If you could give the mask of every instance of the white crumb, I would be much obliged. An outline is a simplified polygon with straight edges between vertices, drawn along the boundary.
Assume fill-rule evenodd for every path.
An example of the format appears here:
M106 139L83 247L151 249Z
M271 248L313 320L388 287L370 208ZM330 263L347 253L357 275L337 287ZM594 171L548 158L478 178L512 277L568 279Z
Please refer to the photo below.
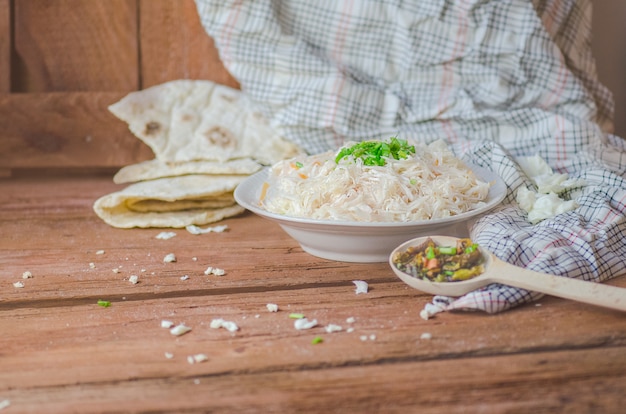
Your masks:
M154 238L162 240L167 240L172 238L176 236L176 233L174 232L161 232Z
M353 283L354 283L356 287L355 292L357 295L363 293L368 293L368 283L364 281L360 280L354 280Z
M176 336L180 336L189 332L192 330L190 327L183 325L185 324L180 324L170 329L171 334Z
M339 332L343 330L343 329L341 326L333 324L330 324L326 326L325 329L327 333Z
M310 329L318 325L317 319L309 320L306 318L300 318L302 319L297 319L294 321L294 325L295 329L299 330L303 330Z
M208 356L204 354L196 354L194 355L188 356L187 359L188 363L191 364L203 362L208 360Z
M218 276L222 276L226 273L224 269L209 266L204 272L205 275L210 275L210 274Z
M166 263L176 262L177 261L176 257L174 253L169 253L164 257L163 261Z
M195 225L188 225L187 227L186 225L186 230L190 233L196 235L204 234L212 232L220 233L223 232L228 229L228 225L223 225L204 228L204 229L199 227Z
M239 330L239 328L236 323L219 318L220 319L213 319L210 324L210 327L214 329L224 328L230 332L234 332Z

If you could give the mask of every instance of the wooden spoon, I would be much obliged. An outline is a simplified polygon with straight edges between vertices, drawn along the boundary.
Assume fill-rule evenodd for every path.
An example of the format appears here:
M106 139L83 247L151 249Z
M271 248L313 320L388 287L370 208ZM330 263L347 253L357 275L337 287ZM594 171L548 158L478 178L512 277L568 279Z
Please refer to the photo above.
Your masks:
M626 311L626 289L617 287L560 276L546 274L529 270L510 264L499 259L490 252L479 248L485 260L484 265L485 272L469 280L454 282L433 282L420 279L403 272L396 267L393 261L394 254L405 250L411 246L417 246L426 241L429 237L420 237L406 242L394 249L389 258L389 264L397 276L407 284L416 289L436 295L453 296L459 296L492 283L499 283L559 297L617 310ZM455 246L458 239L454 237L442 236L431 236L430 238L437 244L441 246Z

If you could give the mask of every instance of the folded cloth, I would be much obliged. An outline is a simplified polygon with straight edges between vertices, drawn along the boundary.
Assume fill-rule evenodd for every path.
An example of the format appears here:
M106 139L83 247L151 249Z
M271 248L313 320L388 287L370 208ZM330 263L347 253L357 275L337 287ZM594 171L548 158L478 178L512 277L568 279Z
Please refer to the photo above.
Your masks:
M499 209L477 220L470 229L471 237L502 259L528 269L600 282L625 273L622 263L626 253L626 148L624 140L612 134L613 101L611 95L598 81L590 48L591 26L591 4L589 0L470 0L376 1L310 2L306 0L262 0L252 2L196 0L201 22L215 42L223 63L274 128L312 154L336 148L348 140L383 139L394 136L427 142L444 139L459 157L497 172L509 186L506 200ZM533 224L515 200L518 189L535 185L516 158L537 155L554 170L586 184L564 193L579 207ZM478 309L494 314L538 298L538 294L507 286L493 285L454 300L447 309Z

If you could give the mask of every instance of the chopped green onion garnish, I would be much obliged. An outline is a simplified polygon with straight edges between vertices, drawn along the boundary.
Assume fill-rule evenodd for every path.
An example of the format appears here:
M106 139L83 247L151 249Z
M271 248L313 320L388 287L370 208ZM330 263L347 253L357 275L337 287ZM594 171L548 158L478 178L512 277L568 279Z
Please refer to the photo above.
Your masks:
M448 255L455 255L457 254L457 250L456 247L449 247L441 246L443 247L439 247L439 251L441 254Z
M411 179L410 180L410 184L413 185L417 184L417 180L413 178Z
M464 253L468 254L473 252L477 249L478 245L474 243L474 244L471 245L466 247L464 251Z
M426 250L426 258L429 259L434 259L436 256L435 251L433 247L429 246Z
M364 165L371 166L385 166L387 158L393 158L397 160L408 158L410 154L415 154L415 146L409 145L407 141L392 137L389 142L373 141L365 141L354 144L353 146L341 149L335 159L336 164L342 159L351 155L355 158L361 158Z
M109 307L111 306L111 302L109 301L102 300L98 300L97 303L100 306L105 307Z
M323 338L318 336L314 338L313 339L311 342L313 344L318 344L323 342Z
M295 162L296 167L298 168L302 168L303 166L304 165L300 162L299 161Z
M306 316L304 314L300 313L291 313L290 315L289 313L289 318L294 319L302 319Z

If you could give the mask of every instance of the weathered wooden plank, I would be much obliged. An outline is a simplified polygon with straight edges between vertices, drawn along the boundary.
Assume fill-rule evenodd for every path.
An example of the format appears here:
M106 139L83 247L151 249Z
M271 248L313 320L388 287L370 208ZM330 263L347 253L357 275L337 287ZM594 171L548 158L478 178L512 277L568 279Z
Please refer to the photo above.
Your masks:
M109 227L94 216L90 205L99 196L115 189L107 177L36 180L6 180L0 183L0 280L4 286L0 306L0 349L4 370L0 371L0 385L54 387L79 379L84 382L110 382L153 377L177 377L189 375L222 376L232 373L306 369L376 363L386 361L474 358L478 356L502 356L533 352L626 346L626 330L621 313L552 298L501 315L443 314L425 322L418 314L432 297L408 288L394 277L387 264L350 264L317 259L303 252L276 224L250 214L224 221L230 231L197 236L180 229L172 240L155 240L158 229L121 230ZM193 332L177 339L158 326L163 318L193 326ZM295 331L289 312L303 312L308 317L317 319L321 326L309 331ZM236 321L242 330L234 334L208 327L213 317ZM211 363L189 369L185 356L203 352L211 356ZM356 296L352 282L355 278L370 282L370 293ZM326 333L323 328L330 323L354 328L354 332ZM226 269L226 276L206 276L204 271L209 265ZM319 334L326 339L322 347L312 347L311 339ZM98 299L110 300L114 306L105 309L96 305ZM178 261L164 264L163 256L175 252ZM278 303L279 313L267 312L266 303ZM133 285L127 279L132 274L139 275L140 283ZM430 341L419 340L424 331L434 335ZM11 282L24 281L25 288L11 288ZM23 271L32 271L33 279L21 279ZM172 361L162 357L166 351L176 354ZM345 321L350 317L357 319L353 324Z
M62 0L55 2L28 0L12 3L7 0L0 0L0 33L10 32L10 4L15 6L15 51L20 63L18 72L10 74L11 59L0 59L0 92L32 92L28 94L9 94L0 96L0 123L5 127L0 133L0 177L12 176L18 169L60 170L110 167L114 168L154 157L150 150L130 134L124 123L116 119L106 110L107 106L122 97L125 92L179 78L202 78L237 87L237 83L222 66L212 42L201 27L193 0L175 2L159 0L141 2L142 15L138 16L138 2L131 0L113 0L105 2L87 2L83 0ZM1 36L0 56L11 57L11 36ZM46 94L47 91L87 91L83 93ZM141 54L142 74L138 69ZM98 91L114 91L105 95Z
M193 0L140 0L140 13L141 70L142 84L143 88L175 79L205 79L210 80L237 88L238 84L222 65L212 40L206 33L200 23L195 4Z
M13 3L15 8L15 51L20 63L20 70L14 74L13 91L23 92L74 91L128 91L137 89L139 85L138 75L137 10L136 0L109 0L105 1L59 0L52 2L45 0L21 0Z
M551 298L501 314L445 313L424 321L418 313L432 297L408 288L395 278L386 264L349 264L318 259L304 253L276 224L248 213L226 221L230 231L197 236L180 229L172 240L155 240L158 229L121 230L109 227L94 216L91 206L96 197L119 188L107 177L63 178L0 180L0 362L0 401L7 398L16 412L95 412L123 410L134 412L210 411L303 412L352 412L377 411L394 412L419 407L421 412L528 412L549 412L555 409L612 412L623 403L626 389L626 330L621 313ZM320 323L318 327L304 331L295 330L290 312L301 312ZM193 331L178 338L159 326L164 319L188 325ZM236 322L241 329L233 333L208 326L215 317ZM358 278L370 282L370 293L356 295L352 281ZM226 276L207 276L202 272L208 266L224 267ZM203 352L210 360L189 365L187 357ZM330 323L344 326L342 332L328 333L323 328ZM162 263L164 254L175 252L177 263ZM96 304L97 299L112 300L112 307L104 308ZM269 312L264 305L277 302L280 312ZM127 280L131 273L141 277L136 286ZM310 342L318 335L325 340L320 345ZM34 277L22 280L23 271L31 271ZM13 288L14 281L24 281L24 288ZM626 280L615 280L610 283L625 286ZM425 331L433 335L431 339L420 338Z
M11 40L13 36L11 25L11 17L10 0L0 0L0 93L6 93L10 92L11 86Z
M155 157L150 149L130 133L126 124L111 114L106 107L122 98L126 94L117 92L80 92L78 93L46 93L10 94L0 95L0 123L3 127L0 133L0 166L5 169L33 168L106 167L117 167Z
M595 1L591 3L593 8L592 19L593 34L591 48L596 62L598 79L612 92L615 105L614 125L616 135L626 139L626 79L624 75L626 68L626 27L623 23L626 12L626 2Z
M422 320L418 314L425 301L414 298L399 282L372 284L374 290L366 296L357 296L346 282L333 287L326 286L286 289L272 283L265 292L227 291L217 286L230 282L201 277L206 289L216 293L197 296L190 290L187 297L162 298L157 291L152 295L135 295L133 286L121 277L116 282L100 281L101 299L107 299L108 285L126 285L126 299L113 300L110 308L98 307L95 296L88 305L67 296L80 292L80 286L90 282L74 266L67 266L68 275L63 277L75 285L72 292L67 292L68 282L58 287L65 305L39 309L34 301L30 308L8 310L3 307L0 318L3 369L0 373L0 392L10 387L46 387L67 384L77 379L84 383L124 381L157 377L177 377L190 375L223 376L229 373L287 371L333 367L441 359L461 359L487 356L503 358L523 353L602 348L609 349L626 348L626 333L620 314L584 307L577 315L575 307L563 301L545 300L541 309L527 307L514 313L491 317L487 315L442 314L429 321ZM305 331L295 330L290 312L300 312L319 322L319 326ZM187 324L193 331L181 337L173 336L159 325L164 319ZM235 333L209 328L210 322L216 317L235 322L241 329ZM209 355L210 363L190 368L186 357L201 353ZM22 295L38 288L37 280L26 280ZM163 280L168 277L148 273L140 276L142 281ZM330 324L341 325L345 331L328 333L323 328ZM279 312L270 314L264 306L270 301L279 305ZM323 346L312 345L312 339L319 336L324 339ZM173 287L160 284L155 290L165 291ZM428 340L419 339L425 331L433 336ZM35 274L34 279L49 278L44 274ZM167 352L174 354L170 360L164 356ZM352 324L345 321L350 317L356 318Z
M624 348L610 348L517 354L504 357L447 358L420 361L381 361L343 366L320 366L288 371L280 366L261 372L240 372L233 370L222 376L202 374L202 368L211 365L214 358L202 364L186 365L179 375L167 377L160 375L128 381L107 381L85 382L78 376L68 385L30 388L15 387L1 392L17 412L79 413L100 412L296 412L383 412L458 413L545 412L618 413L624 407L626 388L626 361L623 357ZM312 356L327 345L323 344L308 351ZM92 359L107 359L104 348L99 354ZM85 373L98 367L85 364L82 369ZM179 361L167 361L171 365L188 363Z

